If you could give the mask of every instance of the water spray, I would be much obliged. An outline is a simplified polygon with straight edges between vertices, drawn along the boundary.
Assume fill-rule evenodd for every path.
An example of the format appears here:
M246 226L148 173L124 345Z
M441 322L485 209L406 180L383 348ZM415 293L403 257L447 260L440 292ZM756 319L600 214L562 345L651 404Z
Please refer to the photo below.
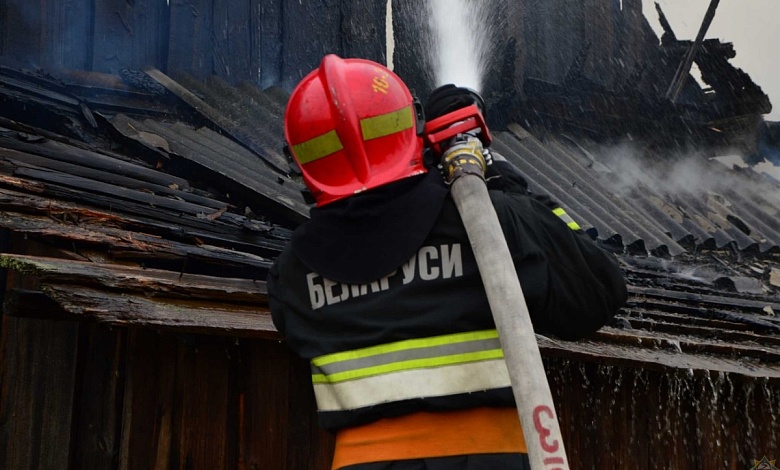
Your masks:
M434 37L434 46L429 50L431 63L435 72L435 87L450 83L480 91L483 85L483 76L488 65L489 52L491 48L488 25L491 2L460 0L429 0L426 5L428 11L429 25Z

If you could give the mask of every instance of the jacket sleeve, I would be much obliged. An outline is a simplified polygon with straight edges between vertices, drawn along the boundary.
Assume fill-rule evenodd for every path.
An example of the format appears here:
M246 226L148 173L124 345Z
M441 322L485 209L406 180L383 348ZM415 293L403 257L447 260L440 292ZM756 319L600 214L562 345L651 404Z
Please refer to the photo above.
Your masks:
M529 196L523 186L509 182L500 190L491 190L491 196L517 271L535 330L541 333L554 335L564 339L579 339L594 332L610 321L626 301L627 293L625 279L615 256L599 247L549 198L536 198Z

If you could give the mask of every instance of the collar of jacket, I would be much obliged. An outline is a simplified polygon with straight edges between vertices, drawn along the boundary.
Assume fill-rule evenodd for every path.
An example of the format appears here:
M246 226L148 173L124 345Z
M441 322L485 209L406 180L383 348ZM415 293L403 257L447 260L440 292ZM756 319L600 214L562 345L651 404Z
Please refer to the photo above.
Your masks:
M435 224L449 191L438 171L431 169L428 173L389 184L319 208L312 208L310 215L310 220L298 227L291 237L292 250L306 266L321 275L334 281L353 284L364 284L383 277L406 262L422 244Z

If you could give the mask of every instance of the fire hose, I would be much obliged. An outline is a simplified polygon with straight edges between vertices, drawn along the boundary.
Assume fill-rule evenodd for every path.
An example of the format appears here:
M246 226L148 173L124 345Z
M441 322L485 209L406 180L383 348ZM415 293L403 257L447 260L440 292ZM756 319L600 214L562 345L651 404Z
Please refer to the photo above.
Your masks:
M425 127L424 138L429 149L439 156L444 177L451 186L451 193L467 232L478 265L501 344L526 442L530 462L532 470L568 470L569 466L551 393L528 310L509 249L485 183L485 176L489 155L490 134L478 105L482 103L481 98L473 91L466 89L453 89L449 86L448 94L458 97L454 101L468 100L467 94L474 94L472 104L452 110L428 122ZM450 95L446 101L453 101Z

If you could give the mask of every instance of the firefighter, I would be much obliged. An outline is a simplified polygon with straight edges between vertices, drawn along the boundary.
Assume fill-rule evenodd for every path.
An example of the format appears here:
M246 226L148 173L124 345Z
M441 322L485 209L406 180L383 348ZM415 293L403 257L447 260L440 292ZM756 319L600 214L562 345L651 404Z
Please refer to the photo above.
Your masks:
M423 111L403 82L392 71L374 62L329 55L292 91L285 114L285 136L292 156L315 203L308 221L297 228L268 275L268 286L273 322L293 351L310 362L320 425L336 434L333 469L367 470L456 469L529 469L523 436L496 330L469 240L447 187L438 171L423 159ZM526 183L508 162L498 160L489 166L489 193L504 231L536 331L571 341L593 333L610 320L626 300L626 283L614 256L598 247L560 208L529 195Z

